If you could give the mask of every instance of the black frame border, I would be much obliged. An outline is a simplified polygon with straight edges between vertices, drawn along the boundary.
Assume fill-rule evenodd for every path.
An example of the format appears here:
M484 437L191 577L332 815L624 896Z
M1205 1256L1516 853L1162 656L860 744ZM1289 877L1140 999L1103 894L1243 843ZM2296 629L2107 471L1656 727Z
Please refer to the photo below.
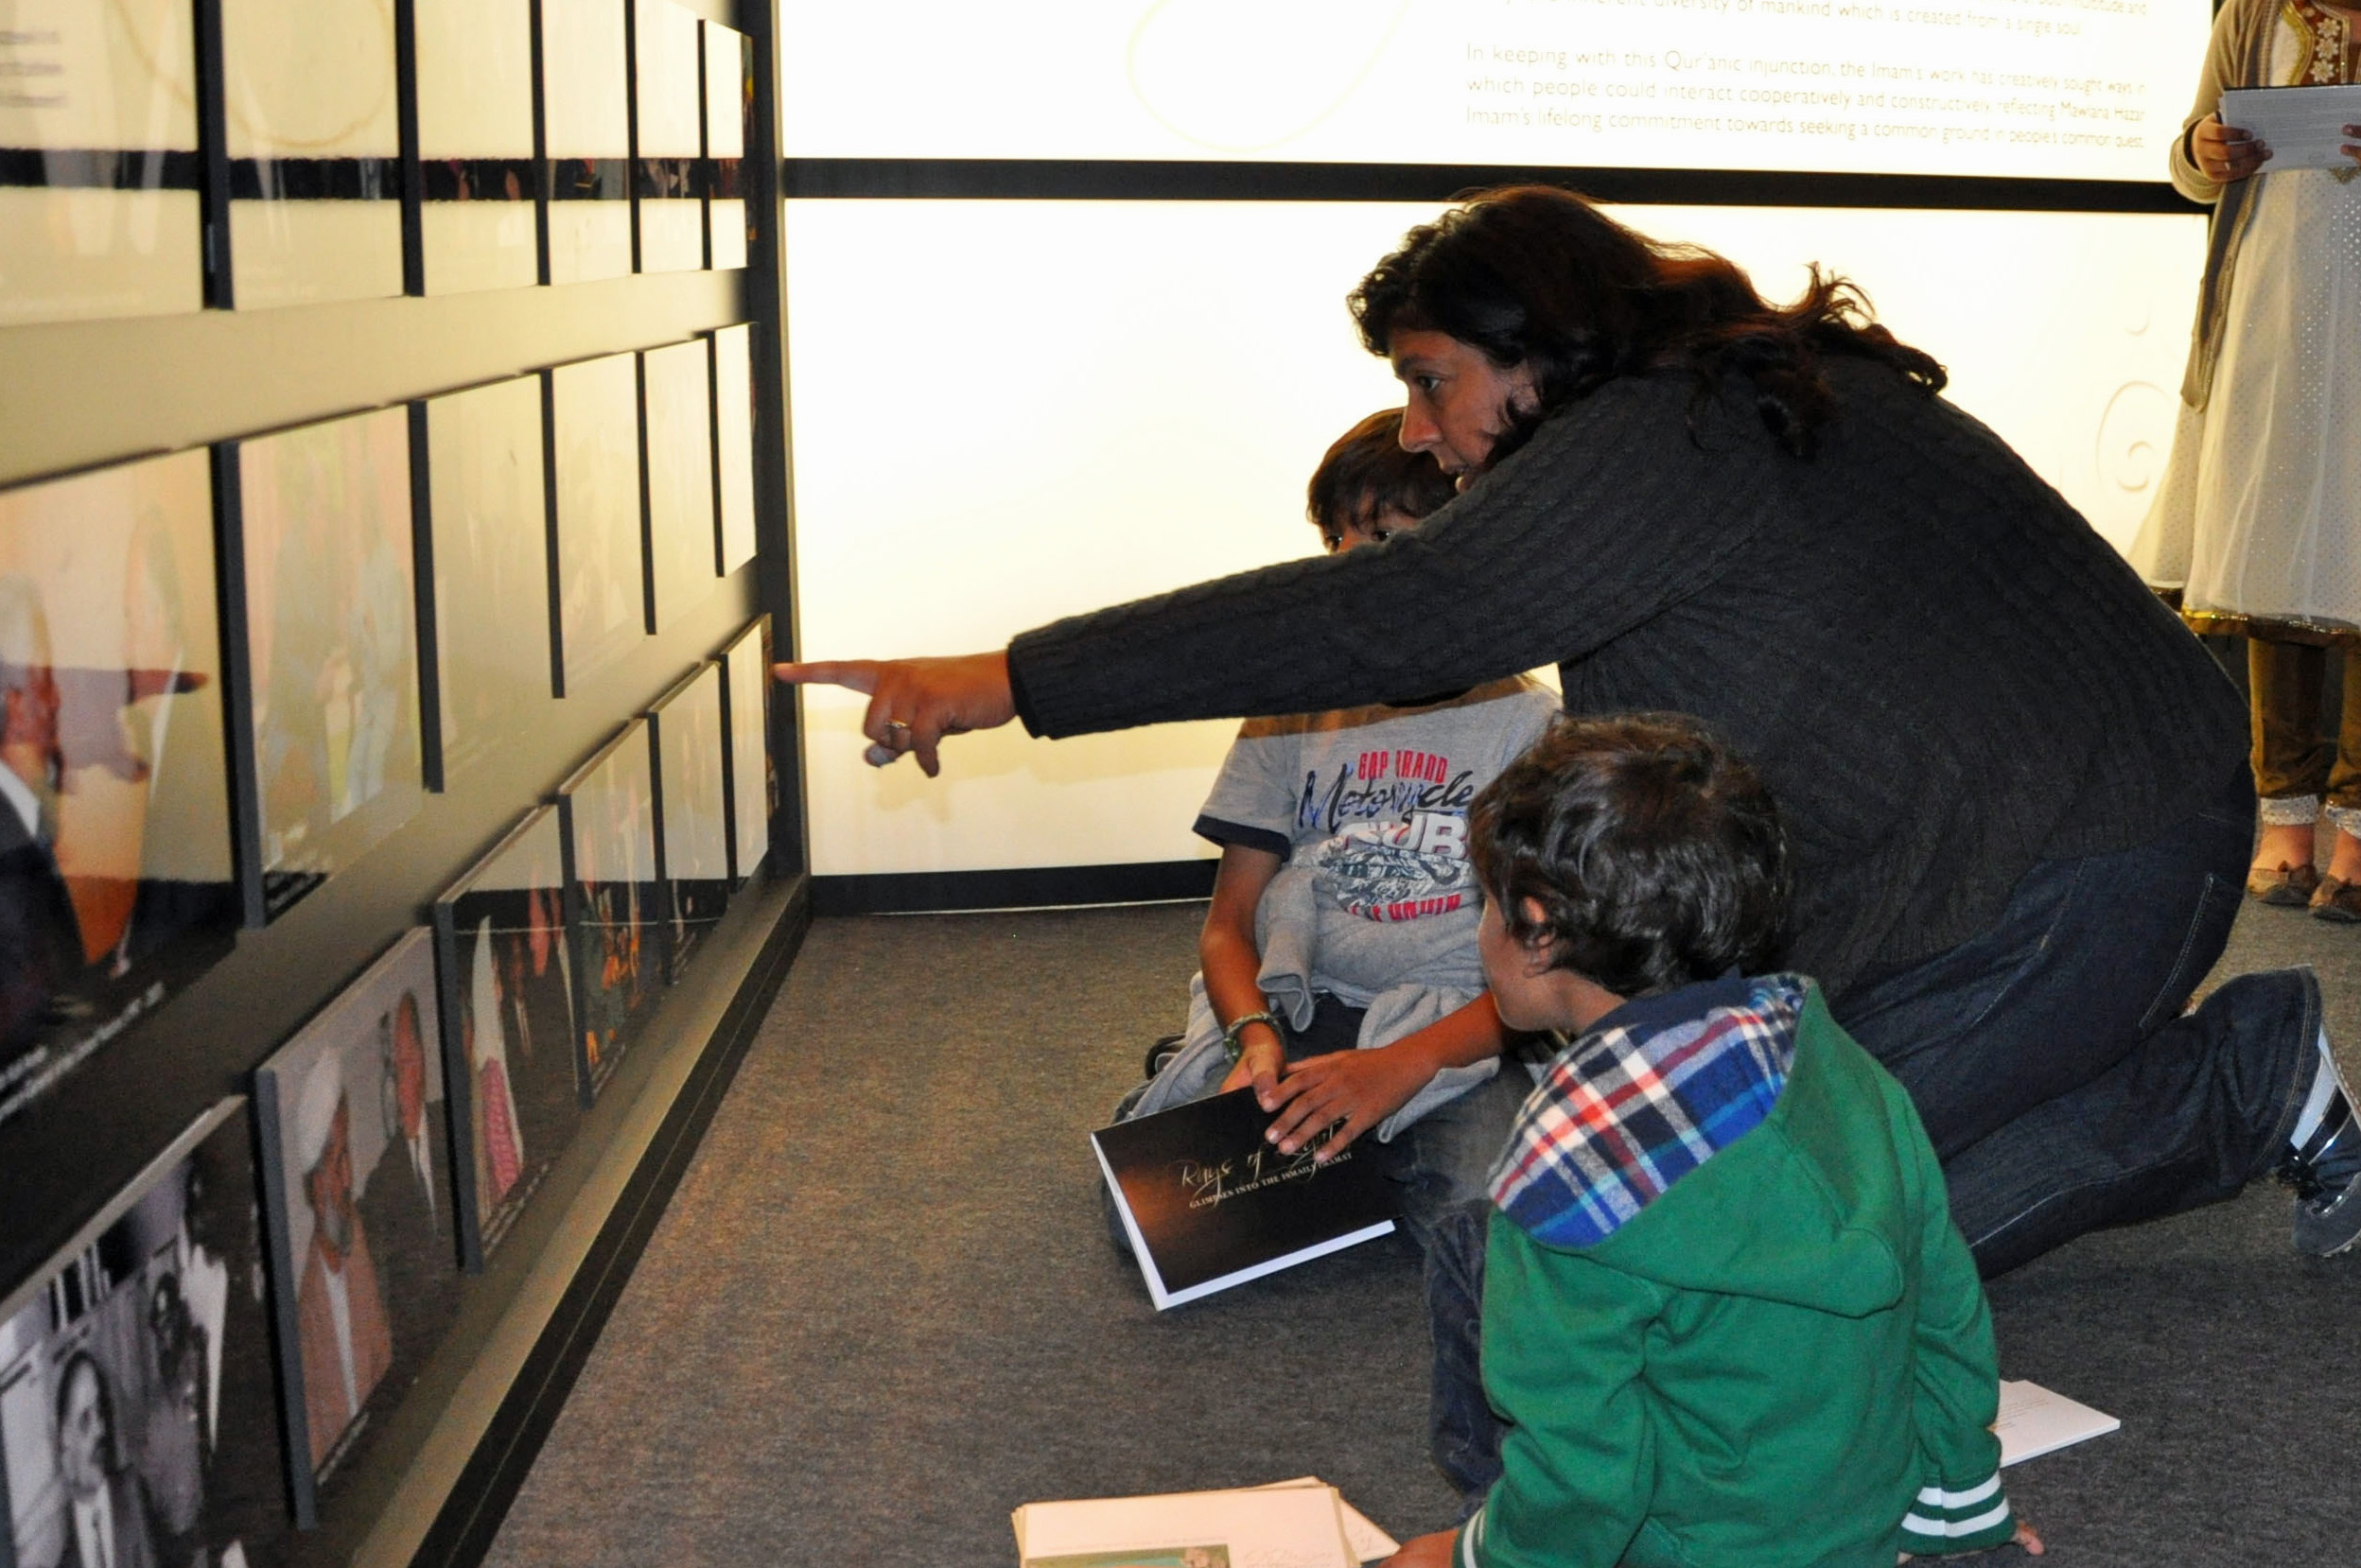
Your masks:
M782 194L789 200L1006 200L1198 201L1448 201L1478 188L1513 183L1556 184L1611 203L1712 206L2146 213L2204 213L2165 183L2010 177L1529 165L1361 164L1158 160L1058 160L863 158L786 158L782 164Z

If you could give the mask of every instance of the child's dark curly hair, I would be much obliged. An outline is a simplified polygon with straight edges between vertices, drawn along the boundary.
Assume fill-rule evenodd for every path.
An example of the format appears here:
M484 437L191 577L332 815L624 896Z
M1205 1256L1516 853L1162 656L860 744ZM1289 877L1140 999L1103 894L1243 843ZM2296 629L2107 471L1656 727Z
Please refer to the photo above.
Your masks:
M1759 777L1694 719L1673 713L1563 718L1478 796L1471 809L1472 853L1486 897L1496 900L1503 925L1520 943L1551 942L1553 967L1567 969L1621 997L1644 996L1737 970L1756 974L1775 966L1783 949L1790 890L1785 837L1774 801Z

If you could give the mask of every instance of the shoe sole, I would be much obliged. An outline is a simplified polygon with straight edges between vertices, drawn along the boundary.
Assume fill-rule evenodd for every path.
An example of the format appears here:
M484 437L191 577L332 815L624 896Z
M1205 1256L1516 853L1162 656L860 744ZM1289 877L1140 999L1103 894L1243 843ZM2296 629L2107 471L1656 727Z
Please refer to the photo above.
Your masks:
M2265 890L2258 890L2249 886L2247 897L2260 903L2275 907L2290 907L2300 908L2310 906L2310 890L2300 890L2282 882Z
M2361 1180L2356 1180L2327 1210L2311 1214L2299 1203L2294 1228L2294 1244L2298 1253L2321 1258L2343 1256L2361 1243Z
M2309 912L2313 917L2328 922L2351 924L2361 923L2361 913L2356 913L2335 903L2323 903L2309 906Z

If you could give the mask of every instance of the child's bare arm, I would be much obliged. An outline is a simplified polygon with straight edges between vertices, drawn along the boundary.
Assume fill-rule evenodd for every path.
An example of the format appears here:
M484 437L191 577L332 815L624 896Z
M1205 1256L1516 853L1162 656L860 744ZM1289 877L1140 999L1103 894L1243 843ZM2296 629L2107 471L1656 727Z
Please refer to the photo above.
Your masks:
M1208 998L1216 1018L1226 1028L1233 1019L1267 1010L1267 1002L1258 984L1262 959L1256 941L1255 915L1261 897L1284 862L1272 851L1232 844L1223 848L1208 914L1199 937L1200 965ZM1225 1092L1251 1085L1266 1111L1275 1108L1284 1059L1284 1043L1278 1032L1268 1024L1255 1023L1240 1032L1240 1057L1219 1088Z
M1408 1103L1443 1068L1470 1065L1502 1054L1508 1036L1488 992L1434 1023L1382 1047L1320 1055L1290 1065L1278 1087L1276 1100L1283 1108L1268 1131L1283 1153L1290 1154L1324 1127L1341 1121L1342 1126L1321 1146L1318 1159L1329 1159Z

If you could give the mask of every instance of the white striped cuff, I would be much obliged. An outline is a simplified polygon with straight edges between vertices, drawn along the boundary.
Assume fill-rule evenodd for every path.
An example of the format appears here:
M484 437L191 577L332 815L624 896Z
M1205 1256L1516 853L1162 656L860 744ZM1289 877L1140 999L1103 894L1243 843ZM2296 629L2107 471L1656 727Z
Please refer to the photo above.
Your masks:
M1904 1548L1916 1553L1951 1548L2010 1524L2011 1511L1997 1471L1983 1483L1960 1490L1930 1486L1919 1490L1914 1507L1903 1518Z
M1458 1568L1480 1568L1480 1549L1484 1533L1489 1503L1490 1499L1474 1514L1460 1529L1454 1559Z

